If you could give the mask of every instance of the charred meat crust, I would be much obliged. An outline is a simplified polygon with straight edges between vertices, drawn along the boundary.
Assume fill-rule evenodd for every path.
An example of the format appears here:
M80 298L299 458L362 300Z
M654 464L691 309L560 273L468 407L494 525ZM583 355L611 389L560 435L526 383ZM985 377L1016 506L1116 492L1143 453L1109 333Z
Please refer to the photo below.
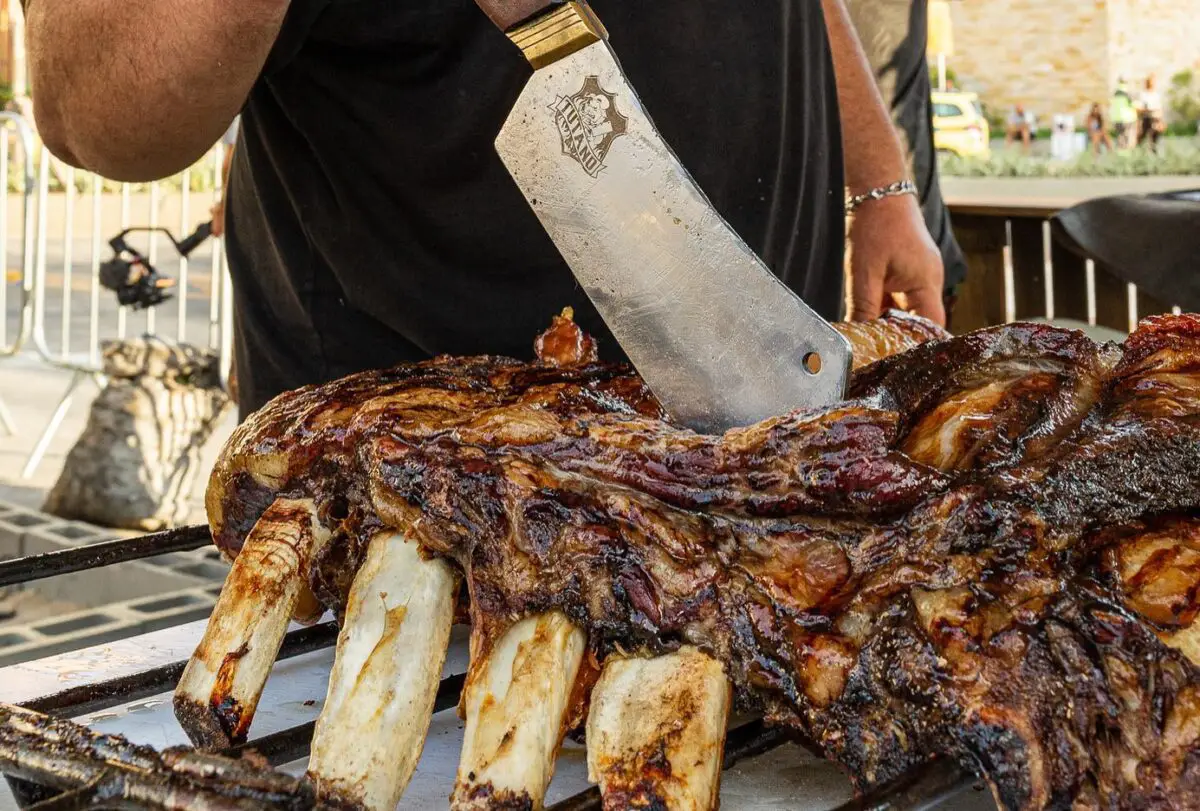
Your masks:
M1105 378L1120 356L1114 347L1097 345L1080 332L1032 324L1018 324L986 329L952 340L923 345L901 355L891 356L855 376L850 394L901 415L900 444L913 452L912 432L930 428L924 421L932 417L937 425L951 419L974 416L976 421L965 436L955 437L965 458L955 469L998 469L1022 461L1031 461L1076 429L1100 397ZM970 416L971 399L953 397L971 391L980 401L980 411Z
M240 709L234 706L214 707L209 704L199 702L185 696L177 695L173 698L174 712L182 727L186 729L195 748L205 751L220 751L244 740L244 735L239 738L235 733L241 713Z
M868 322L849 322L836 324L835 328L850 341L853 349L853 368L857 370L894 355L907 351L925 343L946 340L952 337L947 331L926 319L899 310L888 310L879 320Z
M533 811L535 806L528 792L516 792L509 790L497 790L491 782L482 784L472 783L469 790L455 794L456 808L467 809L478 809L482 811ZM474 780L474 775L469 775L467 779Z
M369 415L383 421L396 412L395 402L404 406L404 418L415 425L428 418L452 428L456 417L467 419L476 412L507 405L523 404L562 413L626 413L661 419L662 408L629 366L598 364L566 369L525 364L510 359L481 357L463 361L448 358L351 376L322 386L309 386L275 399L245 422L232 436L211 475L207 505L216 544L231 556L237 554L241 540L271 502L303 481L321 481L328 486L314 496L320 506L346 498L347 478L357 465L356 450L350 430L353 419Z

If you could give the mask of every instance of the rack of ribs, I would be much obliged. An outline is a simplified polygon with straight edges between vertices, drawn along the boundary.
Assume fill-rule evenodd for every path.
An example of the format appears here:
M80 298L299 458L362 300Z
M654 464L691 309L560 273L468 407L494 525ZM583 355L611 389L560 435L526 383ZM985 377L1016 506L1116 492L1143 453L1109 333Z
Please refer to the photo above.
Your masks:
M317 797L330 804L377 809L395 807L420 753L455 613L470 618L472 660L464 694L465 742L452 808L540 808L564 734L585 730L590 776L601 785L606 808L715 808L721 749L730 709L737 705L804 733L866 789L936 758L950 758L983 776L1003 808L1200 808L1200 356L1200 316L1151 317L1119 347L1045 325L1015 324L951 338L925 322L898 317L847 330L860 358L847 401L827 409L791 413L714 437L677 427L630 367L598 363L595 344L566 315L539 339L533 364L498 358L436 359L283 394L237 429L218 462L206 498L214 540L235 563L204 638L175 693L177 714L197 746L220 747L244 738L288 619L312 620L331 608L343 624L329 691L316 731L309 774Z

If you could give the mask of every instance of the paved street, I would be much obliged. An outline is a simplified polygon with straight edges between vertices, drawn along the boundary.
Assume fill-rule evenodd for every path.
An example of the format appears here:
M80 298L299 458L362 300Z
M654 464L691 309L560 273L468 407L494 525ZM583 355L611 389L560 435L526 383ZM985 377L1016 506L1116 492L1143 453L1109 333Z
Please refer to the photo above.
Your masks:
M123 228L122 224L166 226L179 238L207 219L212 195L190 194L186 207L180 196L165 194L157 201L148 194L132 194L124 207L118 194L105 195L97 208L90 195L77 195L70 208L65 194L50 194L46 207L46 298L45 337L52 354L88 357L90 344L121 335L121 318L125 318L125 335L134 336L149 332L208 346L213 274L211 241L198 249L186 264L185 296L179 295L148 313L118 314L115 293L92 285L94 258L102 263L113 255L107 242ZM0 214L7 245L4 300L0 302L0 346L10 344L17 334L20 312L19 277L23 265L21 207L18 196L9 195ZM178 255L166 238L141 234L129 236L131 246L149 256L161 273L178 281L184 279ZM93 306L96 314L94 332L92 325Z
M1069 207L1089 199L1106 196L1133 194L1147 194L1171 191L1200 189L1200 176L1168 176L1101 178L1035 178L1023 179L1001 178L966 178L942 176L941 181L945 199L951 206L969 204L1015 204L1033 201L1046 206Z

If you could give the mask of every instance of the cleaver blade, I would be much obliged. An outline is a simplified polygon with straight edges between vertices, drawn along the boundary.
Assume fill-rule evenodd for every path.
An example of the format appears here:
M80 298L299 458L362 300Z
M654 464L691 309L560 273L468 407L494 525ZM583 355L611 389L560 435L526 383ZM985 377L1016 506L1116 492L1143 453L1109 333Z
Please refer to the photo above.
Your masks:
M620 66L602 25L586 3L537 0L476 0L521 49L535 70L495 142L498 154L580 284L646 383L675 420L699 432L717 433L797 409L827 406L844 398L851 362L851 346L835 329L785 286L722 218L659 133Z

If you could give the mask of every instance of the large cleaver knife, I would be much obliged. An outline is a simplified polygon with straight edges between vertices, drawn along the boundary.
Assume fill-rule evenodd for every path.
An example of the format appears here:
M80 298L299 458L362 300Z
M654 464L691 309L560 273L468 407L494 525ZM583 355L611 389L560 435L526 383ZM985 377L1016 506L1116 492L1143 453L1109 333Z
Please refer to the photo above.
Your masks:
M477 0L479 5L522 51L536 70L495 142L498 153L570 268L645 381L675 419L700 432L718 432L800 408L827 405L843 398L851 361L850 344L777 279L718 213L656 130L607 42L607 33L587 3L556 0Z

